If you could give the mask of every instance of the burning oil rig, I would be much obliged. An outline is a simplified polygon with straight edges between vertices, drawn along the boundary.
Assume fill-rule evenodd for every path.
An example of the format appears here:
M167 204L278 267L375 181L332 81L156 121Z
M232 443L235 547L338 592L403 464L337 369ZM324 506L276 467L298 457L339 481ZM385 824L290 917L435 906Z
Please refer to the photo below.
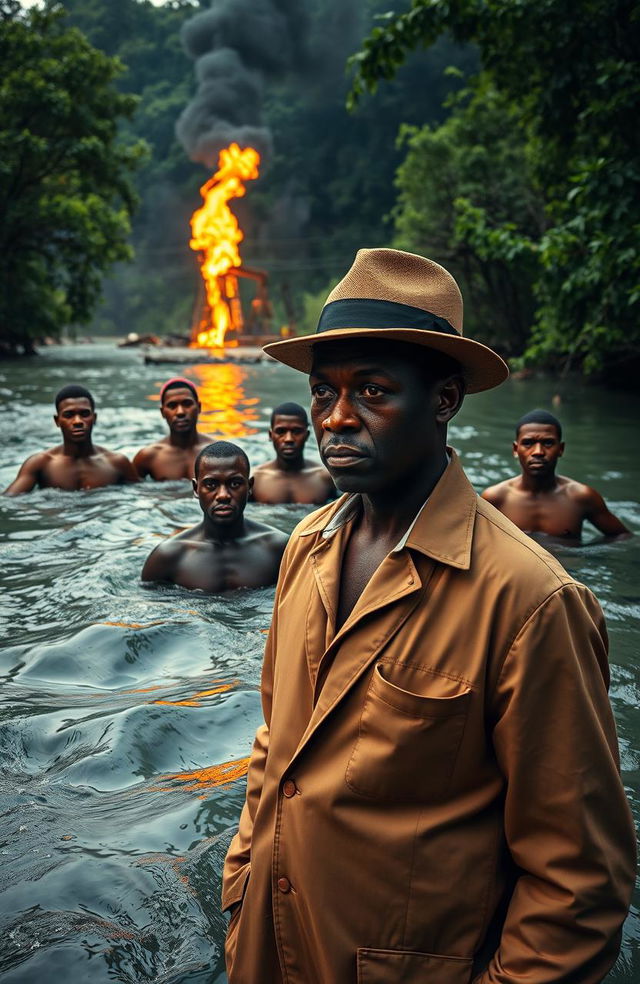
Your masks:
M266 271L245 268L242 264L238 247L244 237L237 220L228 205L230 199L244 196L246 192L245 181L257 178L260 156L251 146L242 150L236 142L220 152L218 170L200 189L204 202L193 214L191 220L192 237L189 246L198 253L203 286L194 305L191 330L191 345L195 347L223 348L271 334L272 310L268 295ZM244 279L255 283L255 293L245 317L240 294L240 281Z

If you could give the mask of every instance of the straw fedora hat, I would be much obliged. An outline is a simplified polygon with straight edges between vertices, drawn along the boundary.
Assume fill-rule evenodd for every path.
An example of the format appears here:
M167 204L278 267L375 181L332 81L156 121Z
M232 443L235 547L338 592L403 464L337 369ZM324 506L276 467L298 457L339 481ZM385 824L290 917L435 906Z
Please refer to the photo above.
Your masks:
M385 248L359 249L351 269L328 296L315 334L267 344L263 350L276 360L305 373L311 372L314 346L329 341L362 338L378 338L412 343L447 354L460 364L467 383L467 392L477 392L495 387L507 378L509 371L504 361L490 348L462 335L463 301L457 283L448 271L432 260L407 252Z

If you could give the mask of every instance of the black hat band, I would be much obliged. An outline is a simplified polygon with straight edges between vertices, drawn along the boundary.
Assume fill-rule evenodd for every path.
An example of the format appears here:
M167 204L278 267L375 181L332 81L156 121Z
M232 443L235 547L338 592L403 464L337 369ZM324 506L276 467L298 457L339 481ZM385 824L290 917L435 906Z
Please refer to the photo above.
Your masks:
M339 329L364 328L370 329L383 328L403 328L433 331L461 337L459 333L444 319L422 309L400 303L383 300L354 298L336 300L325 305L321 314L316 333Z

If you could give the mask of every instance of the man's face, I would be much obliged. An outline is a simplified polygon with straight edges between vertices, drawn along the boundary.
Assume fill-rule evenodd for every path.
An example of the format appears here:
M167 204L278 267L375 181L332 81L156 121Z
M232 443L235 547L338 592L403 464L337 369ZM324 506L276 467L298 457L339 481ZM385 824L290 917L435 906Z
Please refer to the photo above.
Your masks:
M171 432L180 433L191 430L196 426L200 410L200 404L196 399L192 391L187 387L176 387L166 390L161 406L161 413L168 425Z
M249 477L246 462L239 456L228 458L209 458L205 457L200 460L198 478L193 480L193 489L202 510L214 523L221 525L228 525L237 521L243 514L253 482Z
M77 443L88 440L91 436L92 430L98 416L91 406L91 402L86 398L82 397L66 398L60 402L57 412L54 416L55 423L61 430L64 440Z
M522 471L531 476L541 476L552 474L555 470L557 462L564 452L564 443L560 441L556 427L551 424L545 424L532 422L521 426L516 439L513 443L513 456L518 458Z
M299 417L284 415L276 415L269 431L269 435L277 456L285 460L295 460L302 456L304 447L309 435L309 430Z
M438 385L426 382L422 370L411 358L411 348L407 351L397 345L373 341L356 344L348 341L317 346L310 381L312 397L311 417L322 460L340 491L372 493L393 488L410 481L428 458L441 453L442 443L436 420L439 392Z

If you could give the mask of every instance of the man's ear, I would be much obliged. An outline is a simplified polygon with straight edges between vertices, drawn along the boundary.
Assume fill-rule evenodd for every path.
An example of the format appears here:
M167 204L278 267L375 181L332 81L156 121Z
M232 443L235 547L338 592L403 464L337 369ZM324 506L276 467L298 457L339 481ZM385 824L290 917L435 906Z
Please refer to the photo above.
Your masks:
M193 495L194 497L198 498L197 491L197 481L196 479L192 479L192 483Z
M248 487L250 495L253 491L254 483L254 477L250 476L248 480Z
M456 415L462 404L465 393L465 384L461 375L453 375L438 385L438 396L436 410L436 420L440 423L446 423Z
M57 413L53 415L53 419L55 424L58 428L60 427L59 416Z
M512 443L512 450L514 458L517 458L518 456L517 452L518 442L514 440Z
M562 457L564 453L565 448L565 444L564 442L560 442L560 450L558 456L558 457Z

